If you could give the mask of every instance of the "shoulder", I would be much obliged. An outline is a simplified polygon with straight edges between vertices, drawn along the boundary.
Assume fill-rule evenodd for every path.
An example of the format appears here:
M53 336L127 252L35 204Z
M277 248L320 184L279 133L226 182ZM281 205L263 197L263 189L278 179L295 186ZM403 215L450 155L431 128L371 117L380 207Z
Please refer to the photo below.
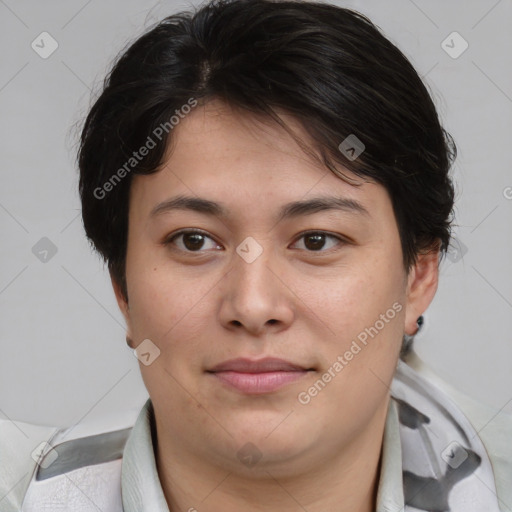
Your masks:
M450 398L458 407L470 422L484 445L492 465L495 476L497 490L500 497L508 506L512 508L512 416L503 410L496 409L473 399L448 383L437 374L412 351L405 359L406 364L411 367Z
M20 512L21 504L31 479L37 468L37 463L39 452L58 430L58 428L2 419L0 423L0 477L0 509L5 512Z
M495 439L494 433L506 434L508 440L507 449L507 453L512 457L512 445L511 441L512 429L512 415L503 410L499 410L475 400L447 382L434 372L434 370L418 357L416 353L412 352L407 357L405 361L407 365L411 367L430 382L440 389L454 401L470 421L475 429L479 433L482 438L489 438L491 444L501 439Z
M120 491L121 466L123 451L134 422L135 410L99 422L82 424L67 428L32 424L18 421L0 420L0 511L5 512L30 512L42 510L68 510L71 503L74 510L88 510L92 501L105 512L122 510Z

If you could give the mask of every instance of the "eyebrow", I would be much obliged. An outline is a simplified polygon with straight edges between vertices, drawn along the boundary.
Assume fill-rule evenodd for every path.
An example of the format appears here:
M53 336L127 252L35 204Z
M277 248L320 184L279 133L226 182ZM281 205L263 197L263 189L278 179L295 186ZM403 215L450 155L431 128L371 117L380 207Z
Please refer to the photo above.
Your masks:
M358 201L348 198L329 196L321 196L310 199L291 202L283 205L277 217L277 221L279 221L305 215L310 215L318 212L335 210L353 213L357 213L370 216L368 210ZM187 210L221 218L225 218L229 216L229 210L220 203L203 198L186 196L181 195L166 200L156 205L150 213L150 217L154 217L161 214L177 210Z

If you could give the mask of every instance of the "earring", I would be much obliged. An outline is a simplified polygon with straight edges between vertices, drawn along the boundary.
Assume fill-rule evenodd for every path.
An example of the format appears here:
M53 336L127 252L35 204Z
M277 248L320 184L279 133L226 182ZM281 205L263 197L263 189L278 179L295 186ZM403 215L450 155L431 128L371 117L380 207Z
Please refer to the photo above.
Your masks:
M422 327L424 323L424 319L422 315L416 320L417 329L415 333L411 335L408 335L404 333L402 341L402 345L400 353L400 358L403 359L406 357L409 352L411 352L414 339L414 337L418 334Z
M417 331L416 331L415 335L418 334L422 327L424 323L424 319L423 315L421 315L419 316L416 322L417 327Z

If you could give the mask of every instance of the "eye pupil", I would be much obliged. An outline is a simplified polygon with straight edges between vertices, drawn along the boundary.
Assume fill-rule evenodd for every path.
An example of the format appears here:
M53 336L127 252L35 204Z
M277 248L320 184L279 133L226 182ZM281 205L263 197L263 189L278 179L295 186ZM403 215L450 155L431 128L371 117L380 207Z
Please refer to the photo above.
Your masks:
M196 250L201 248L204 242L204 235L203 235L196 233L190 233L188 234L183 234L183 242L185 247L189 250ZM191 244L186 242L190 241L191 240L190 239L194 240Z
M305 245L308 249L315 250L321 249L324 246L325 242L325 235L323 234L312 234L310 235L306 235L305 238ZM313 244L309 244L307 240L314 240Z

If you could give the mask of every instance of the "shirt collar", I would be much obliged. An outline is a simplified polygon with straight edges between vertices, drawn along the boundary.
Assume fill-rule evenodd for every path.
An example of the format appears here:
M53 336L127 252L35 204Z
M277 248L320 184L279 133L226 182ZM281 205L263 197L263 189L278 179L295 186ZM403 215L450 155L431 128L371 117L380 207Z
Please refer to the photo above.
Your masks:
M157 470L153 445L154 411L150 397L141 410L125 445L122 462L122 473L121 480L122 500L124 512L138 512L142 511L163 512L170 512L162 489Z
M402 468L402 457L401 442L399 428L399 422L398 409L395 401L391 398L389 403L383 439L380 480L378 485L377 502L376 512L395 512L404 510L405 505L404 500Z
M122 489L122 500L124 512L137 512L149 510L153 512L169 512L158 474L153 446L153 439L155 430L154 413L152 402L148 399L139 414L124 448L121 485ZM404 499L402 477L402 457L399 431L398 412L394 399L390 399L384 432L380 479L378 487L376 512L395 512L404 509Z

